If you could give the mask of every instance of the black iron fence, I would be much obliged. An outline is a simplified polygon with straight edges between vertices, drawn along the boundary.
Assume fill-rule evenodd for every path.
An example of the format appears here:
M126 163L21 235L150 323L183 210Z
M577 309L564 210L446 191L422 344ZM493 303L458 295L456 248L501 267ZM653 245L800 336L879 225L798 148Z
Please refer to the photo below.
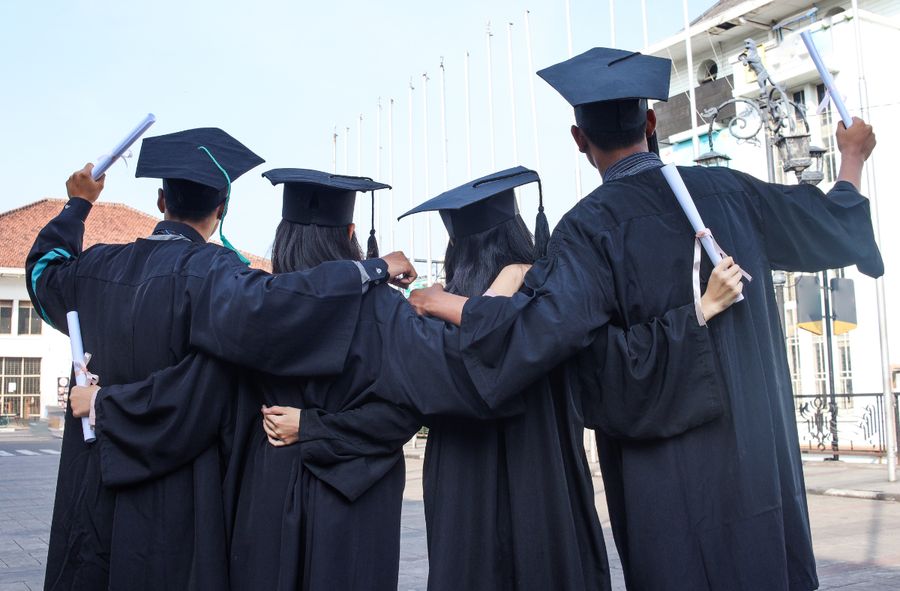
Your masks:
M794 395L795 411L801 451L829 453L835 452L833 444L836 439L838 453L859 453L883 455L886 450L887 417L882 393L837 394L833 410L828 395ZM896 411L900 393L894 392Z

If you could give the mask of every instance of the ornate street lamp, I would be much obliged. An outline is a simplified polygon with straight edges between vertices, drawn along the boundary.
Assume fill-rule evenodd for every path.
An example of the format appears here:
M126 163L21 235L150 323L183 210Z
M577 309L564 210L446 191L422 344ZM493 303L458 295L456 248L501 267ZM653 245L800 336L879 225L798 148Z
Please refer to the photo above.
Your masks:
M799 182L802 184L809 184L818 185L824 178L824 157L827 152L825 148L813 145L809 149L809 153L812 160L811 166L802 172Z
M698 165L706 167L728 167L731 159L727 154L722 153L711 150L704 153L693 161Z

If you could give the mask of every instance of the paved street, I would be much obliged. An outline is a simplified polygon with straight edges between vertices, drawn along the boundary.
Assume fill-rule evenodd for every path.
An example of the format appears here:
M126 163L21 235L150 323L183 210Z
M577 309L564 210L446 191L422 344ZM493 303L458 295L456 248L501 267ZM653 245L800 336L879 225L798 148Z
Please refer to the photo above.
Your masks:
M48 434L0 433L0 456L0 591L33 591L41 589L58 460L59 441ZM881 591L900 588L900 502L809 494L809 504L822 589L849 591ZM424 591L427 578L427 561L421 487L421 459L407 458L408 474L402 521L400 591ZM831 488L852 484L857 488L880 486L883 469L868 466L811 464L806 466L809 488L827 490L829 481L835 483ZM607 547L614 553L600 478L595 478L598 510L607 536ZM623 591L624 587L617 558L611 555L615 589ZM894 489L885 483L884 489L889 492Z

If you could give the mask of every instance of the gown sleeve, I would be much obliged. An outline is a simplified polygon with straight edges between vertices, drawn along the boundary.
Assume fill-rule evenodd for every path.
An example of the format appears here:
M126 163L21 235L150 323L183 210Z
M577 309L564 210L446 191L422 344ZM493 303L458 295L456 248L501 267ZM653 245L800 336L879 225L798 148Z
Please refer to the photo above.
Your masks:
M594 343L578 354L578 374L583 387L591 392L585 399L586 422L612 437L622 439L648 439L673 437L719 417L724 413L725 385L718 370L709 328L699 325L693 303L669 311L663 316L624 330L610 325L604 328Z
M765 183L746 175L738 175L750 194L756 198L760 226L764 236L766 253L773 268L791 271L815 272L825 269L856 265L860 272L871 277L878 277L884 274L883 261L874 237L869 201L849 182L839 180L827 194L812 185L777 185Z
M191 353L176 365L153 373L145 380L131 384L102 386L95 401L97 442L100 452L101 475L106 486L126 486L161 477L193 461L207 449L217 444L232 427L235 408L237 385L235 373L230 365L205 355Z
M332 413L319 409L304 410L301 414L299 440L301 458L305 467L319 479L329 484L352 502L382 478L400 459L403 446L420 428L420 422L412 413L388 402L372 401L355 408Z
M66 313L73 304L75 272L77 267L77 257L81 254L85 227L84 222L93 205L81 198L72 198L67 202L62 211L40 230L26 260L26 285L31 301L44 320L67 335Z
M341 371L356 327L362 295L360 271L352 261L328 262L309 270L275 275L245 267L230 251L223 249L204 269L187 269L187 287L191 305L190 343L204 352L239 365L279 376L314 376L335 374Z
M422 417L422 422L428 424L431 417L449 417L488 420L512 416L523 412L524 404L517 396L506 403L490 406L480 395L468 373L461 354L461 332L459 328L435 319L418 316L406 300L398 294L379 307L381 338L384 350L377 388L377 396L413 411Z
M499 408L537 379L590 344L611 316L611 307L614 301L607 289L613 284L610 265L600 250L593 247L593 238L558 226L548 248L548 256L538 261L526 275L523 290L511 297L477 297L469 299L464 308L460 333L461 355L472 382L486 404L491 408Z

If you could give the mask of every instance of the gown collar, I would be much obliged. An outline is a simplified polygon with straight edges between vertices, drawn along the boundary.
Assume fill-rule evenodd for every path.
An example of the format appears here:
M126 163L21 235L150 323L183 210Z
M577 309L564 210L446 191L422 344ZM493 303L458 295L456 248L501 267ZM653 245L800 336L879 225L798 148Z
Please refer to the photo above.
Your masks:
M183 238L196 243L205 243L205 241L199 232L189 225L181 222L163 220L159 222L154 229L153 236L174 236Z
M662 167L663 164L659 156L651 152L639 152L625 157L611 165L603 176L603 182L606 183L629 176L631 176L648 170Z

